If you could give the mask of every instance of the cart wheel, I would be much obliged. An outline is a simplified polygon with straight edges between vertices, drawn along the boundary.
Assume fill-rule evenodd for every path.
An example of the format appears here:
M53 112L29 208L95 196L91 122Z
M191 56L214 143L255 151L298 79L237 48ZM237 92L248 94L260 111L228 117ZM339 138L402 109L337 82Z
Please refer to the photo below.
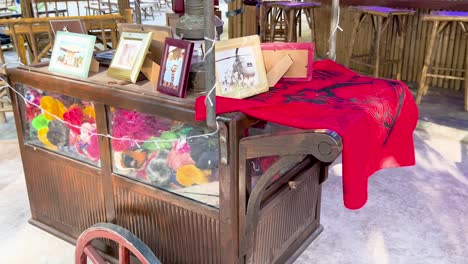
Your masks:
M75 264L86 264L88 258L95 264L103 264L107 263L104 259L90 243L95 239L108 239L117 243L119 248L119 264L130 264L130 252L143 264L160 264L160 262L147 245L146 245L131 232L119 226L108 223L98 223L83 232L78 239L75 251Z

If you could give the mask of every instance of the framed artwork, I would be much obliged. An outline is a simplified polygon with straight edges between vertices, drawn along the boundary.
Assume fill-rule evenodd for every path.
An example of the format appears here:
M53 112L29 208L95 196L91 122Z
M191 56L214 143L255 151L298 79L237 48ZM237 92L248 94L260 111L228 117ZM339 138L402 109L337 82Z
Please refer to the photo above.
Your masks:
M119 32L142 32L140 31L149 32L153 32L152 39L149 50L151 52L150 57L153 61L160 65L161 63L164 46L165 40L167 38L172 38L173 36L171 28L167 26L147 25L143 25L124 23L119 23L117 26Z
M274 67L279 60L284 56L288 56L292 59L293 63L281 79L286 79L292 81L308 81L312 80L314 56L314 43L281 43L277 42L275 43L262 43L261 45L265 66L267 72Z
M86 35L61 31L58 31L56 35L49 65L49 71L76 76L83 78L87 78L88 76L90 66L93 55L94 45L97 37L90 35Z
M120 38L116 51L108 70L108 75L115 78L130 81L135 83L138 77L152 39L152 32L122 32Z
M61 31L65 31L73 33L83 34L87 34L83 22L79 19L72 19L68 20L51 20L49 21L52 32L55 37L56 32Z
M217 95L221 96L241 99L265 92L269 90L262 54L260 47L260 40L258 35L244 37L226 40L217 42L215 46L216 56L216 73Z
M177 39L167 38L165 42L161 67L159 78L157 86L157 90L164 93L181 97L185 97L188 81L190 67L194 44L191 42Z

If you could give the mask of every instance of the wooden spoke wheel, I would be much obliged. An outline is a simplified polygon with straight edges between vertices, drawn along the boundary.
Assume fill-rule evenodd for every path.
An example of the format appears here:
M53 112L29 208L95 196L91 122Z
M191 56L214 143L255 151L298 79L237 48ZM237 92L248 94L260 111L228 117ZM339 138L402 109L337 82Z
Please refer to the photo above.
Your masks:
M86 264L88 257L93 264L104 264L108 263L104 259L90 243L95 239L108 239L117 243L119 249L118 262L120 264L130 264L130 252L143 264L160 264L160 262L147 245L145 244L133 234L129 231L119 226L108 223L100 223L93 226L82 233L78 239L75 251L75 264Z

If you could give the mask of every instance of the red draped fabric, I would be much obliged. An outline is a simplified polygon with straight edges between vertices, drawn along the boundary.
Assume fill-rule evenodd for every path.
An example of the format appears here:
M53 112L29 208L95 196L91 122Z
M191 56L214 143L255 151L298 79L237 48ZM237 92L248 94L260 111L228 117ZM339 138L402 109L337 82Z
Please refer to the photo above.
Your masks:
M256 118L292 127L303 129L330 129L338 133L343 138L343 187L344 203L347 208L359 209L367 202L367 186L368 178L379 169L403 166L415 165L413 134L418 118L418 110L410 91L404 83L398 81L361 76L350 70L330 60L314 62L313 80L309 82L295 82L281 81L267 92L245 99L234 99L222 97L217 97L216 112L220 114L228 112L239 111ZM196 120L204 120L206 111L205 97L199 97L196 101Z

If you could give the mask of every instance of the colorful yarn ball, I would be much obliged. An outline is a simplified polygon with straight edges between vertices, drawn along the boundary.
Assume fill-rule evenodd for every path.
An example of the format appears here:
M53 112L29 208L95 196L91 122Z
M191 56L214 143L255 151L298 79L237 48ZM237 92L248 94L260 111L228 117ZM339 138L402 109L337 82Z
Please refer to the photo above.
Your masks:
M96 132L96 124L84 123L81 125L80 132L80 137L81 141L87 144L88 143L89 143L94 132L95 134Z
M44 111L44 115L46 119L51 120L55 119L54 115L55 116L61 119L63 119L63 115L66 111L66 107L59 101L50 96L43 96L40 101L40 106Z
M176 170L180 167L186 165L194 165L195 163L191 157L189 152L180 152L174 147L168 155L167 160L167 166L172 169Z
M43 114L36 116L32 121L32 125L35 130L38 131L43 128L48 127L50 120L46 119L44 115Z
M67 125L74 133L79 134L81 133L80 128L83 122L83 111L77 106L71 106L63 115L63 120L71 124L67 124Z
M96 161L100 159L99 143L97 135L92 135L90 138L90 140L88 146L86 147L86 151L88 156L91 160Z
M185 187L187 187L191 186L195 184L205 184L209 182L208 180L208 176L202 171L195 166L193 165L184 165L186 166L182 166L177 170L176 174L176 178L179 184L180 184Z
M96 117L95 110L93 106L91 105L87 106L83 109L83 116L84 122L95 123Z
M153 137L149 140L153 142L146 142L143 144L143 148L153 151L156 150L168 150L172 148L173 143L178 137L176 133L170 131L166 131L161 133L160 137Z
M151 183L157 186L164 187L168 186L169 183L171 179L171 170L167 167L166 163L166 159L165 155L168 155L165 153L160 151L159 155L155 155L148 163L145 169L145 171Z
M48 135L49 128L47 127L48 128L43 128L38 131L38 135L37 136L40 141L44 144L44 146L53 150L57 150L57 147L49 142L48 138L47 137L47 133Z
M131 111L123 109L115 109L113 113L112 128L112 136L119 138L128 138L133 140L112 140L112 146L114 151L121 151L134 148L136 145L135 140L145 141L152 137L159 137L162 131L169 130L170 120L164 118L148 115L134 111Z
M58 120L51 120L48 125L48 129L47 138L50 143L56 146L64 146L68 145L69 133L69 129L65 124Z

